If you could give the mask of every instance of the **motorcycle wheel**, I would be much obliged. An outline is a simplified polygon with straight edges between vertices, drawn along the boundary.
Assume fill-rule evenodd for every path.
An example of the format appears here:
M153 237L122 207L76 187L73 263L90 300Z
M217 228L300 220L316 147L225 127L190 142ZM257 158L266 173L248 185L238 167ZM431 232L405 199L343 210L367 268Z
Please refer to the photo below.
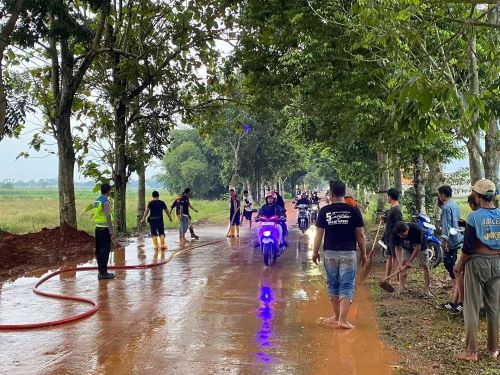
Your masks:
M268 244L264 244L263 247L262 251L264 263L267 267L268 265L269 267L271 258L272 250L272 244L270 243L266 243Z
M431 268L434 268L438 266L441 262L443 258L443 255L442 250L440 245L435 243L430 243L429 242L427 251L429 255L429 261Z

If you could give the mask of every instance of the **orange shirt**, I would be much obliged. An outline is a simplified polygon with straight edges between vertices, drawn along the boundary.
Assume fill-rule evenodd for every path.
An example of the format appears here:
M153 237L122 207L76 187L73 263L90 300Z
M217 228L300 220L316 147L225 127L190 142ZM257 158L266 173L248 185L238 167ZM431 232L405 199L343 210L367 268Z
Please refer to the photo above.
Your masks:
M357 201L352 198L353 197L347 196L345 198L345 203L346 203L354 207L357 207Z

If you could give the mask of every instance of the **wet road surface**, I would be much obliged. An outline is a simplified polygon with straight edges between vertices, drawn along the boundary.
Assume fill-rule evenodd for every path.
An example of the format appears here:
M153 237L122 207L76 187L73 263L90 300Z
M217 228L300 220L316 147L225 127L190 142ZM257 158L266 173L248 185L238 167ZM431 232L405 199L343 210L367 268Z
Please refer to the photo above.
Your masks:
M331 307L327 297L322 268L312 265L307 235L303 236L294 228L290 234L290 246L272 267L264 266L259 249L252 246L254 231L250 232L244 227L241 231L242 237L225 240L219 244L198 248L173 258L171 262L158 268L139 270L116 271L117 279L110 281L97 281L95 271L61 275L44 284L41 289L96 299L100 305L99 311L89 318L69 325L37 330L0 332L0 373L10 374L391 374L397 358L379 339L374 309L363 287L357 290L350 317L357 328L351 331L336 329L318 323L318 318L331 316ZM30 290L37 278L23 278L3 285L0 291L0 324L14 324L62 318L85 311L89 306L65 301L57 301L36 296ZM139 238L111 256L111 263L117 265L158 262L182 248L176 240L176 232L169 232L169 250L155 253L149 238ZM201 240L186 243L187 247L219 239L225 234L225 228L200 228Z

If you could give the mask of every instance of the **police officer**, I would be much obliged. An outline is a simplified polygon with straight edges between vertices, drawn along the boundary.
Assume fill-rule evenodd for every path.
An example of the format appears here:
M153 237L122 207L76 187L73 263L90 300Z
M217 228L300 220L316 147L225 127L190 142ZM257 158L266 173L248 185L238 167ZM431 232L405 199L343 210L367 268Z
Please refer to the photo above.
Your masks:
M108 184L102 184L101 189L101 195L94 203L94 219L96 227L95 231L96 245L95 255L98 266L98 279L115 279L115 274L107 272L107 265L109 260L109 256L111 248L111 237L113 233L113 229L111 209L111 203L109 199L111 192L111 186Z

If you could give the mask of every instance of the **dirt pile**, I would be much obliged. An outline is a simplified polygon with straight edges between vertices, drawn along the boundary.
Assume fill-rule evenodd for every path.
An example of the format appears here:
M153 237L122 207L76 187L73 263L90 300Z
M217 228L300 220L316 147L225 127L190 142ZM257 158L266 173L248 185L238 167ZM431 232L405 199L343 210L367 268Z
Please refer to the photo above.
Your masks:
M66 225L64 228L58 227L51 229L44 228L40 232L18 235L0 231L0 282L3 281L25 275L39 275L41 271L51 268L61 267L70 263L76 263L88 260L92 258L94 253L95 239L84 231L80 231Z

